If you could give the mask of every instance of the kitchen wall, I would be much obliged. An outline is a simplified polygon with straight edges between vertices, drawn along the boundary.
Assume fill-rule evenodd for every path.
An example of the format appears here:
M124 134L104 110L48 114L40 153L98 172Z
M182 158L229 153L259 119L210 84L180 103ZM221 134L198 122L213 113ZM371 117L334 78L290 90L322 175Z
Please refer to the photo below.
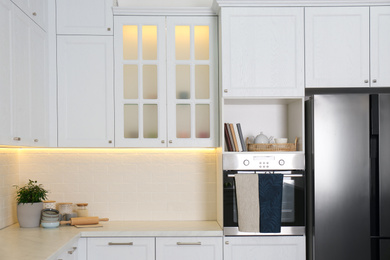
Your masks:
M16 193L16 189L11 185L18 184L19 175L18 177L18 149L0 148L0 229L1 229L14 223L16 223L16 199L15 201Z
M36 180L49 190L49 199L57 202L88 202L90 214L102 217L108 217L112 220L217 220L216 183L216 149L19 149L19 171L21 184L27 183L28 179Z

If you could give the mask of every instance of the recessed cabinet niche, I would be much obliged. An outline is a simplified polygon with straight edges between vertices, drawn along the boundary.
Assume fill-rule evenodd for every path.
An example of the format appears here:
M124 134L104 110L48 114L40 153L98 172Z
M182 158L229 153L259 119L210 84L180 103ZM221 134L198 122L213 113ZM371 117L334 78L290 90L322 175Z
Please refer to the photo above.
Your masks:
M304 96L304 7L223 7L221 11L221 31L222 71L222 85L224 97L232 97L277 96L281 97L296 96Z
M114 36L115 56L115 126L115 145L121 147L213 147L217 146L217 55L216 17L163 17L117 16L114 20L115 32Z
M296 153L304 151L304 113L303 98L281 98L243 99L229 99L225 98L223 101L223 123L230 123L235 124L240 123L244 140L249 137L255 137L261 133L261 132L268 137L281 138L288 138L288 143L294 143L295 139L298 138ZM226 152L226 144L224 141L224 147ZM220 137L224 138L223 132Z

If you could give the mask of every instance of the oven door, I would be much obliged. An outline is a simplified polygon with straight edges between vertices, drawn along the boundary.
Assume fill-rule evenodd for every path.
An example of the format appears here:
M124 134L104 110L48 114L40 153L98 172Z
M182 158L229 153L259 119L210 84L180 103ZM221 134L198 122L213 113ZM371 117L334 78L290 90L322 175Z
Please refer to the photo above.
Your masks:
M223 197L224 203L224 231L225 235L305 235L305 190L304 171L275 171L272 173L279 173L284 175L283 182L282 213L281 214L281 233L263 233L241 232L238 231L238 217L237 208L234 175L242 173L265 173L267 172L255 171L244 171L227 170L223 171L224 177Z

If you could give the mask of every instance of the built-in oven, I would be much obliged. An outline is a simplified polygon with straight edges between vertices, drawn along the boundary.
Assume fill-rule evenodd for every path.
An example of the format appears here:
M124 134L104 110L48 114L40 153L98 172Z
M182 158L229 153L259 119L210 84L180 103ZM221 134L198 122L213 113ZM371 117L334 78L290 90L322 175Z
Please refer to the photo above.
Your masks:
M224 232L225 236L254 235L305 235L305 163L303 154L299 154L279 153L275 154L241 153L223 154L223 180ZM236 174L283 174L283 179L281 215L281 233L276 233L240 232L238 226L238 215L235 178Z

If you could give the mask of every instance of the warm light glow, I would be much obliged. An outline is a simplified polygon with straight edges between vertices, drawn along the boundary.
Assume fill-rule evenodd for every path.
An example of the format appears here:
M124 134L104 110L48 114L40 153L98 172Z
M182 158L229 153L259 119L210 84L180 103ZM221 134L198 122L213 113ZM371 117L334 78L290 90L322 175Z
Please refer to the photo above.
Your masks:
M144 25L146 26L142 26L142 45L143 59L146 60L157 60L157 26L153 25Z
M175 29L175 40L176 56L176 60L189 60L190 58L190 26L176 26Z
M209 26L194 26L194 31L195 51L195 59L198 60L208 60L209 58Z
M124 60L137 60L138 58L138 27L135 25L127 25L123 26L123 56Z
M205 153L216 152L218 148L54 148L25 147L17 149L21 152L25 152L48 153L106 153L104 154L111 153L190 153L194 152L199 153Z

